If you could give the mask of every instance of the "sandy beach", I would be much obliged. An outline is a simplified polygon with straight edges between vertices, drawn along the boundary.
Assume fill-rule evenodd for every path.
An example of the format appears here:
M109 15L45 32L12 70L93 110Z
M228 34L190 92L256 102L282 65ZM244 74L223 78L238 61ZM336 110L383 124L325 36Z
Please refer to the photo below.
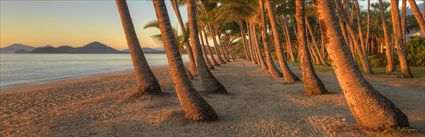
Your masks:
M133 71L128 71L104 74L63 80L40 84L27 85L0 90L0 136L141 136L215 136L219 137L228 136L252 137L263 136L425 136L417 131L425 132L425 82L417 79L402 79L383 76L366 76L367 80L379 91L388 98L408 116L411 126L417 130L412 133L389 132L373 132L364 130L357 127L341 92L334 74L330 72L323 72L317 73L331 93L326 95L309 97L305 96L302 81L294 84L284 84L282 78L277 79L270 77L266 70L260 69L255 65L243 60L238 60L219 67L212 71L221 83L228 89L229 95L202 94L203 98L214 108L219 116L220 120L213 122L195 122L185 119L183 113L176 96L175 91L166 67L161 67L153 69L165 95L159 97L153 96L130 98L136 91ZM193 82L198 91L202 91L199 78L195 78ZM299 69L295 74L300 75Z

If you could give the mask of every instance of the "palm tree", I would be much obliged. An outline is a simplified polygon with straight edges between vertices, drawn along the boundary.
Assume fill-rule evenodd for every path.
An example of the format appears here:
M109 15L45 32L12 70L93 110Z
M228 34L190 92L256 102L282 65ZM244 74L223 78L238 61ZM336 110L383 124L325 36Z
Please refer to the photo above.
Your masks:
M311 60L308 49L307 44L305 28L305 18L304 11L305 1L303 0L296 0L296 15L298 39L298 43L299 55L301 66L302 74L305 90L305 92L307 96L316 95L320 95L326 93L327 91L325 87L314 71L314 68L311 62Z
M406 42L406 0L402 0L401 13L401 28L402 36L401 38L403 43L405 44Z
M355 51L358 55L360 59L363 69L365 74L373 74L373 72L370 65L367 57L365 53L364 51L363 53L362 45L357 38L357 36L354 31L353 26L352 20L347 19L347 12L344 11L342 7L340 3L341 2L339 2L335 4L336 8L340 11L337 15L346 25L347 30L349 33L351 38L351 42L353 42L354 47Z
M386 18L385 17L384 10L382 2L382 0L379 0L379 6L380 16L381 18L383 31L384 35L384 39L386 47L386 54L387 62L386 71L387 73L392 72L394 71L395 67L394 63L393 58L392 48L390 46L390 42L387 30Z
M325 60L324 55L319 51L319 47L317 43L316 38L314 36L313 31L308 20L308 17L305 17L306 27L307 25L307 30L311 38L311 40L313 44L312 43L314 50L313 48L312 53L316 53L318 57L317 57L321 64L325 66L329 66L329 65Z
M204 37L206 44L206 48L207 48L206 50L208 51L211 58L214 66L220 66L220 64L216 60L214 56L214 53L213 53L209 44L208 37L206 32L205 30L207 29L204 29L202 30L204 35L205 35Z
M270 3L270 0L265 0L265 5L267 8L271 26L273 33L274 42L275 46L276 53L279 61L280 67L283 73L283 76L285 80L285 82L289 83L293 83L300 80L289 68L289 67L285 59L285 56L283 50L281 41L279 36L280 34L279 30L277 27L277 25L275 17L274 12Z
M369 40L370 42L370 34L371 36L370 31L370 21L371 23L370 18L371 18L370 15L370 9L371 3L370 5L370 0L367 0L367 24L366 28L367 26L366 31L366 42L365 46L368 47L370 47L374 45L370 45Z
M202 32L199 32L199 38L201 42L201 48L203 55L204 58L207 65L209 69L214 69L214 66L211 64L209 59L207 55L208 55L205 49L205 44Z
M177 43L178 41L179 48L182 48L184 44L185 45L187 40L184 34L178 36L177 30L174 28L172 28L173 32L176 37ZM159 24L159 23L156 19L155 21L151 21L146 24L145 23L144 29L151 28L153 28L160 29ZM162 37L161 34L155 34L151 36L151 38L158 41L162 41ZM193 76L191 72L185 67L186 72L189 79L193 79ZM198 72L194 73L197 74L197 73ZM184 33L186 33L185 31Z
M195 50L196 59L198 72L200 76L201 82L204 89L207 93L227 93L226 89L224 87L212 74L209 70L206 64L202 54L202 51L198 35L198 30L196 14L196 8L195 1L193 0L187 0L186 2L188 13L190 34L191 44L192 45L194 46Z
M272 77L282 77L282 73L281 73L276 69L271 53L270 47L268 43L268 39L266 29L266 23L264 7L264 0L259 0L259 4L261 16L261 32L263 45L265 53L268 69Z
M391 17L393 24L394 37L395 39L396 50L399 58L400 66L401 71L404 77L408 78L412 78L413 76L408 65L407 56L405 50L405 45L403 41L402 40L402 34L401 30L399 12L397 0L391 0Z
M415 17L423 33L425 34L425 23L424 18L425 17L421 16L421 14L415 1L413 0L408 0L409 4L411 7ZM425 12L425 9L423 9L424 10ZM424 2L423 4L425 4Z
M217 59L218 60L220 64L226 64L226 61L223 59L222 54L219 49L218 49L220 45L218 43L216 39L217 35L216 31L214 30L217 29L213 26L212 25L210 21L211 20L210 13L208 13L212 10L211 7L214 7L214 4L213 4L208 1L201 1L201 5L203 10L202 14L203 13L207 21L206 20L207 29L208 27L208 32L210 32L212 40L213 40L214 45L214 49L216 53ZM206 8L209 7L208 9Z
M178 5L177 0L171 0L171 3L175 14L178 20L182 33L183 37L186 37L186 30L184 26L180 12ZM192 47L190 45L188 41L187 40L186 47L187 53L189 57L190 69L192 75L197 76L197 71L195 62L192 50Z
M328 41L326 47L330 57L333 60L332 65L341 88L345 96L348 105L358 124L363 127L370 129L379 129L388 128L405 127L410 126L406 115L400 110L389 100L374 89L375 88L365 80L356 65L345 43L341 36L341 31L338 26L335 17L335 12L328 1L320 0L313 0L319 21L324 30L323 32L326 39ZM334 0L333 2L341 4L339 0Z
M164 0L154 0L153 3L158 21L159 21L161 33L169 64L169 67L176 90L178 98L187 118L197 121L204 121L217 120L218 116L214 110L199 94L194 88L190 80L186 78L185 68L182 61L181 56L178 51L177 43L174 35L172 29L168 15Z
M125 0L115 0L120 16L122 24L126 37L135 72L137 82L138 92L135 96L146 95L158 95L162 93L158 82L156 78L151 70L149 66L142 50L135 31L130 14L128 8L127 4Z
M361 10L359 5L358 0L354 0L354 2L355 2L353 6L357 7L356 8L356 14L357 12L356 16L357 22L358 34L360 43L361 51L363 52L363 56L365 56L367 61L367 53L365 47L363 33L361 27L361 20L362 22L360 15L361 17ZM366 75L367 74L369 73L365 71Z
M255 13L255 5L255 1L251 0L246 0L242 1L238 0L222 0L219 7L216 8L212 10L215 16L215 21L229 22L233 21L237 23L240 30L241 39L244 49L246 58L254 63L254 57L255 55L253 54L254 50L251 44L249 44L249 40L246 39L246 34L248 33L249 35L249 27L245 30L243 22L245 21Z

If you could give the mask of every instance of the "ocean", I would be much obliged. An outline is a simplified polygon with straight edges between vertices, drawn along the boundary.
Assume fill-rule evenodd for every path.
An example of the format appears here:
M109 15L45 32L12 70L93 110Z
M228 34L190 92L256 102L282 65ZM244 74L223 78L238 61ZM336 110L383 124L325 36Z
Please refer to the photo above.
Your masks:
M63 79L81 76L106 73L133 69L132 61L129 54L0 54L0 88L12 87L18 85L25 84L40 83ZM168 65L166 54L145 54L149 64L151 67ZM183 61L188 61L187 56L183 56Z

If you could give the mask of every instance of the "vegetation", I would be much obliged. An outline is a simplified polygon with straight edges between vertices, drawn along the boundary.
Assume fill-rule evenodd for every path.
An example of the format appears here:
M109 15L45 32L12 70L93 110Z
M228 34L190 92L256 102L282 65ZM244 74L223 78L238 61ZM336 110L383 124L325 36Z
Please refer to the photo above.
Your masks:
M376 3L372 3L368 0L367 10L361 10L358 0L335 0L331 1L313 0L298 0L290 1L268 0L201 0L171 1L183 33L179 36L171 26L164 0L153 1L158 22L152 22L145 27L153 27L161 29L161 34L152 37L164 43L176 91L187 118L198 121L218 120L217 115L210 105L205 101L193 87L187 76L192 74L199 77L203 88L206 93L230 93L213 74L210 70L216 67L225 67L226 63L236 61L237 57L243 58L268 71L272 77L284 77L285 83L294 83L300 80L289 67L288 63L301 70L306 96L326 94L326 88L315 71L333 71L336 75L348 105L359 126L369 129L379 130L409 127L408 117L388 99L379 92L364 78L363 74L396 75L400 75L404 78L413 78L412 70L420 72L424 69L411 66L424 66L425 52L425 38L421 37L408 40L406 36L407 32L417 30L424 31L424 22L422 16L417 9L413 9L415 20L410 16L405 16L405 0L400 11L397 0L392 0L388 3L381 0ZM143 71L139 68L145 66L143 58L126 5L125 0L116 0L120 11L125 32L139 81L139 85L143 85L143 81L153 81L149 71ZM185 47L189 54L191 63L190 72L184 67L178 47ZM184 27L177 4L184 4L188 7L188 27ZM416 3L412 0L408 0L409 4L415 8Z

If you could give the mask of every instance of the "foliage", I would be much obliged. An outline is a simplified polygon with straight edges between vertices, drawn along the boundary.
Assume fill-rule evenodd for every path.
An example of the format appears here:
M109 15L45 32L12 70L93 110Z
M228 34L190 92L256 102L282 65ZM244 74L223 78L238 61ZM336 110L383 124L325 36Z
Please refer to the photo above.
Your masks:
M188 30L185 30L187 31L183 33L187 33L186 34L184 38L183 35L178 35L177 30L176 28L173 28L173 31L175 38L176 36L177 44L180 45L178 46L182 48L187 41L188 39ZM149 22L144 25L144 29L153 28L155 28L159 30L160 29L159 26L159 22L156 20L154 20ZM155 35L151 35L151 38L157 41L161 41L162 43L162 38L161 34L153 34Z
M417 37L406 42L406 49L408 53L407 58L409 62L409 65L414 66L420 66L424 67L425 65L425 38L423 37Z

